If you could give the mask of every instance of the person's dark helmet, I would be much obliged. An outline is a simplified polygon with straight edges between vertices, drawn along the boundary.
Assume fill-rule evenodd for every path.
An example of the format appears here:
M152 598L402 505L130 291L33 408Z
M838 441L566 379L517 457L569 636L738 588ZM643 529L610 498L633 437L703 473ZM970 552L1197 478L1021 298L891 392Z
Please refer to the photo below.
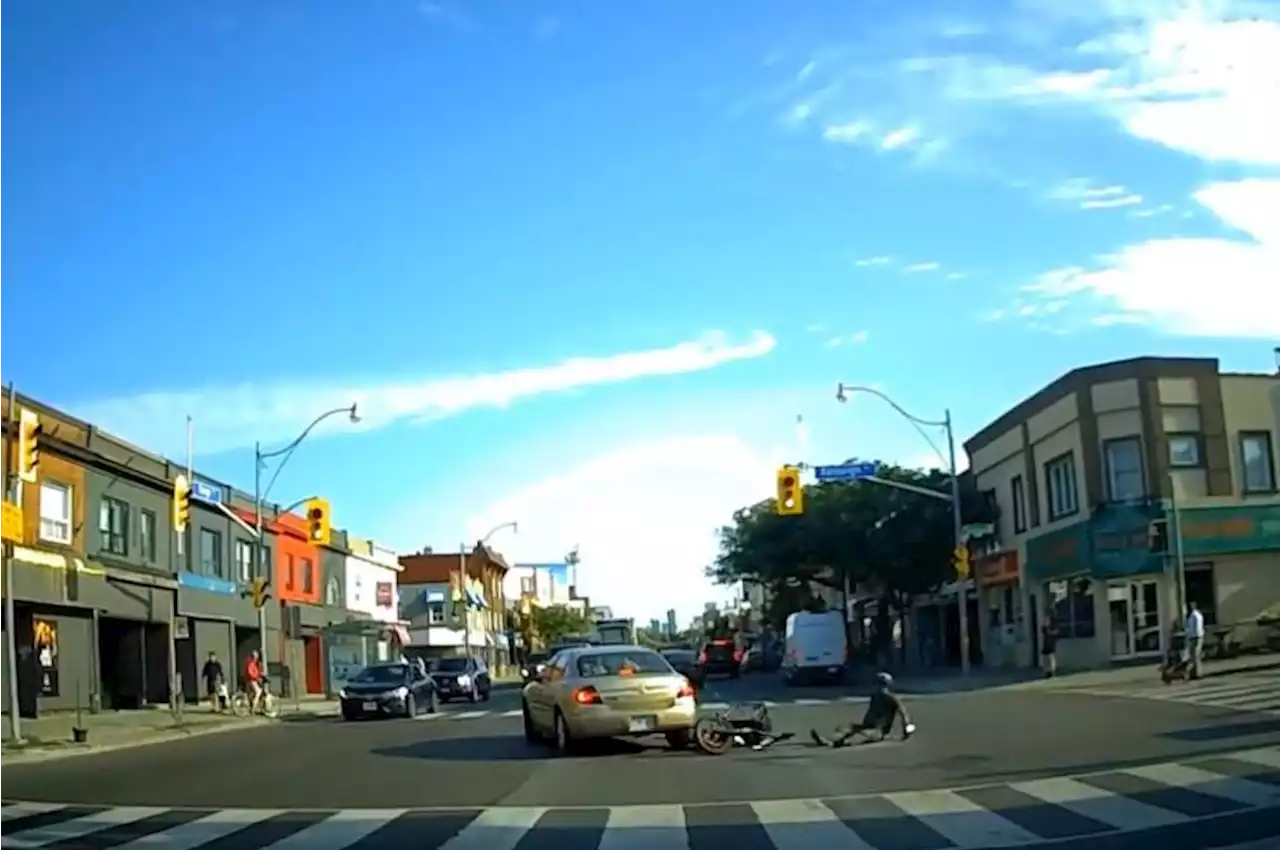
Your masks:
M892 687L894 681L892 675L886 672L880 672L876 674L876 680L879 686L884 688L888 688Z

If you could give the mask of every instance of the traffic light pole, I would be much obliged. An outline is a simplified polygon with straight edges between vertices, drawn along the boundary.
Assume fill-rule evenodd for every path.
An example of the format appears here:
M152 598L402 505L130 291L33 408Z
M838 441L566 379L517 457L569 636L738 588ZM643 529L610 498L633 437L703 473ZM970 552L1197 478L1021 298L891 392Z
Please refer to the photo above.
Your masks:
M6 666L9 672L7 693L9 710L11 740L22 743L20 702L17 663L13 565L13 543L8 540L3 540L5 640ZM4 486L4 499L8 500L11 494L12 483L15 478L10 452L18 445L17 424L17 402L14 384L10 382L8 390L9 401L8 420L9 445L2 453L3 470L0 476Z
M962 509L958 467L956 455L954 433L951 414L949 409L945 411L944 422L948 447L949 470L951 477L953 532L956 551L967 545L964 538ZM968 624L968 592L970 576L959 576L957 584L959 643L962 674L970 673L970 644Z

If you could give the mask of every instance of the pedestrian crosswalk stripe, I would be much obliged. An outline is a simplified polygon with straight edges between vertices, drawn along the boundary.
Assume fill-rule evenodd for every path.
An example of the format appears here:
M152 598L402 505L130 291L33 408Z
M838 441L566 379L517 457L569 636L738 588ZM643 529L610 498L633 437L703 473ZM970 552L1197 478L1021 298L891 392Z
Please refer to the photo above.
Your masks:
M500 717L518 717L522 715L522 709L515 709L500 713Z
M487 711L465 711L463 712L459 712L451 713L451 716L456 719L471 719L483 717L491 713Z
M562 844L598 850L691 850L695 847L757 846L785 850L808 850L817 847L845 850L933 850L940 848L1025 847L1076 838L1103 839L1107 836L1169 827L1214 829L1220 814L1250 814L1264 818L1280 812L1279 745L1231 753L1089 774L983 786L833 798L603 807L498 807L460 811L443 809L259 810L203 810L148 807L86 807L52 803L3 803L3 848L25 850L83 847L122 850L196 850L234 847L239 850L514 850L520 847Z
M1234 678L1222 681L1200 680L1189 682L1177 682L1166 685L1158 682L1136 686L1109 688L1071 689L1076 692L1094 695L1176 702L1252 712L1280 715L1280 676L1250 676L1242 679Z

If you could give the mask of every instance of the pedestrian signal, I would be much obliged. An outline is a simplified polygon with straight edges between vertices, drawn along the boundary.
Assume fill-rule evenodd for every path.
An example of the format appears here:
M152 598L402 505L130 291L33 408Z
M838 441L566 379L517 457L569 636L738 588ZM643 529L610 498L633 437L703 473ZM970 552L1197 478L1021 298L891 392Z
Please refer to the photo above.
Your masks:
M953 553L953 564L958 579L967 579L971 573L970 553L967 546L962 545L956 547Z
M38 469L40 458L40 440L43 434L43 428L38 416L34 411L24 408L20 412L19 447L19 479L32 484L38 480Z
M789 466L783 466L777 473L777 488L775 502L775 512L779 515L787 516L803 514L804 509L804 493L800 478L800 471L797 467Z

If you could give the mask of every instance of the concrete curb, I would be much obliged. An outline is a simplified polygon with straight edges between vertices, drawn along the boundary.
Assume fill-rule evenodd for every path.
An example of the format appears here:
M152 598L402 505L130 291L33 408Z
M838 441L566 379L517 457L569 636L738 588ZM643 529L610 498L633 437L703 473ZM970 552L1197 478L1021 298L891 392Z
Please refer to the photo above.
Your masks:
M264 718L243 719L222 724L212 724L202 727L193 727L182 730L167 730L152 737L99 745L89 744L81 747L71 744L62 749L46 749L38 748L3 751L3 761L11 765L40 763L138 748L216 734L259 728L274 722L282 721L299 713L283 714L275 721Z

